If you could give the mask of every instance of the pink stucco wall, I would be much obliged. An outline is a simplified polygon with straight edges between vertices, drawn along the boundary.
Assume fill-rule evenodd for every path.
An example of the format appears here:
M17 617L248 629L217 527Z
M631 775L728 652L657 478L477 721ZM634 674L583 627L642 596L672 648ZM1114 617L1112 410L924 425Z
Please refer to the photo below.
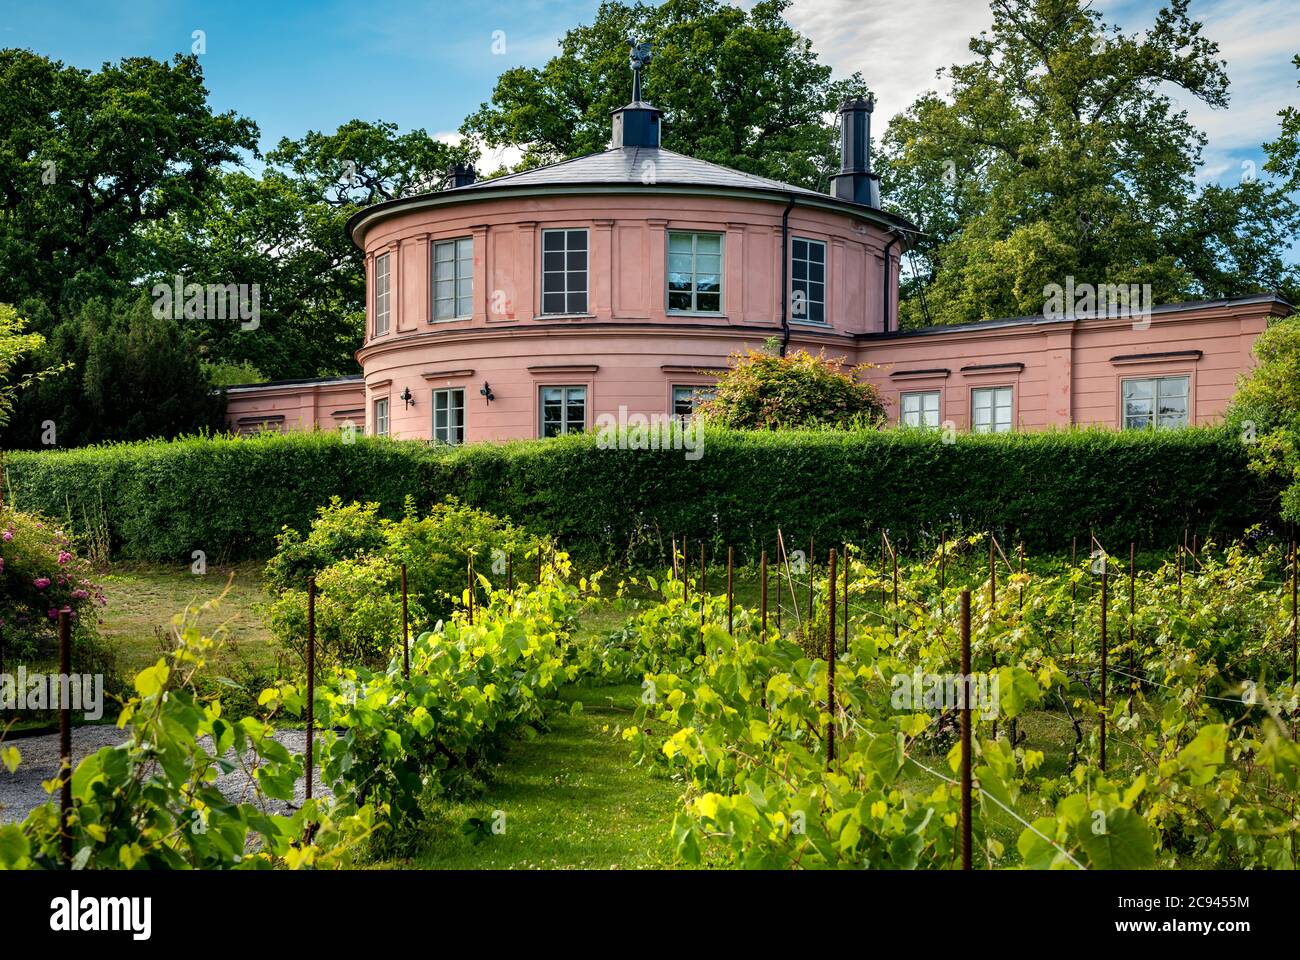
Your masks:
M730 356L780 336L782 203L754 197L623 193L496 197L489 192L468 202L396 212L364 229L368 296L366 340L357 351L363 382L272 385L231 390L229 421L236 428L270 415L285 429L334 426L358 416L373 433L374 400L388 398L391 435L426 440L432 436L432 391L446 386L465 389L467 442L533 437L539 434L539 389L547 385L586 386L588 427L603 413L669 413L672 385L707 384ZM1123 319L994 323L920 333L884 331L882 284L889 285L891 317L896 315L897 247L885 277L886 229L847 212L800 205L790 211L790 235L827 243L827 324L791 323L791 346L874 366L863 374L880 389L897 420L899 394L905 390L940 390L940 418L964 430L970 423L970 391L977 386L1012 386L1014 424L1023 430L1070 424L1119 425L1120 385L1125 376L1190 375L1192 422L1206 424L1223 413L1238 375L1251 366L1250 347L1271 318L1290 311L1271 297L1158 309L1146 324ZM666 311L667 233L673 230L723 233L723 307L718 315L680 315ZM541 231L551 227L587 227L589 252L588 312L577 316L540 316ZM430 244L457 237L473 237L472 316L431 323ZM374 258L390 254L392 295L389 333L374 336ZM490 403L478 392L486 381L496 398Z

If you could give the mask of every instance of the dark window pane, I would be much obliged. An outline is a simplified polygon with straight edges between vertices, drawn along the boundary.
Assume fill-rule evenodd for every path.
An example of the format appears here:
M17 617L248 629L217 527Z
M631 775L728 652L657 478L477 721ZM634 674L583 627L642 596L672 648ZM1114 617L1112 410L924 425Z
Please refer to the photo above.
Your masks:
M703 311L716 312L720 310L720 295L715 293L699 293L697 296L697 309Z
M565 295L562 293L547 293L543 295L543 313L563 313L565 309Z
M676 310L689 310L691 306L691 298L689 293L670 291L669 296L669 308Z
M543 249L547 251L560 250L564 249L565 234L560 231L548 231L543 233Z
M568 242L567 246L569 250L587 250L587 236L585 230L572 230L567 233Z
M572 251L567 254L567 266L570 271L578 270L585 271L587 264L587 255L585 250L581 251Z
M558 252L546 252L543 256L543 269L546 271L560 271L564 269L565 261L565 253L556 251Z
M568 294L568 312L573 313L585 313L587 309L587 296L585 292Z
M562 292L565 288L565 275L562 273L544 273L543 278L543 291L546 293Z

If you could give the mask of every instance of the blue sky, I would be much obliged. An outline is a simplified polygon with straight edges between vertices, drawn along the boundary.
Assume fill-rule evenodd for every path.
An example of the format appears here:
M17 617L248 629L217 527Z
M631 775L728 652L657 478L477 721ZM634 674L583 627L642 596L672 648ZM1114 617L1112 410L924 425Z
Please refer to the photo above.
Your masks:
M508 66L543 64L568 26L592 19L598 0L479 0L459 3L382 0L367 3L293 0L215 3L120 0L33 3L0 1L0 46L23 46L85 68L130 55L166 56L190 49L192 31L205 30L207 49L202 60L214 107L239 111L259 123L264 150L283 136L297 137L308 129L330 130L352 117L393 121L404 129L422 127L434 134L450 134L490 93L495 78ZM934 78L935 69L966 57L966 40L990 22L987 3L971 0L795 0L787 17L813 41L822 58L844 74L860 69L889 115L902 109L925 88L943 88ZM1259 144L1275 135L1277 110L1300 101L1291 56L1300 52L1300 2L1296 0L1192 0L1192 13L1206 23L1206 34L1220 43L1233 83L1233 105L1224 112L1186 103L1192 118L1210 134L1204 177L1229 182L1241 175L1243 162L1262 163ZM1159 0L1094 0L1108 19L1131 31L1150 23ZM493 54L493 31L504 32L505 53Z

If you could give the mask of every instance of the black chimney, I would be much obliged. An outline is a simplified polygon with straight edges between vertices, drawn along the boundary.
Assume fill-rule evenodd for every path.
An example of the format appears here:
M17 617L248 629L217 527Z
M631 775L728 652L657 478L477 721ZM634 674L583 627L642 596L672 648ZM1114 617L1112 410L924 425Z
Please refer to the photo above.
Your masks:
M879 208L879 176L871 171L870 161L871 137L870 121L874 106L874 97L856 98L843 101L839 109L841 133L841 171L832 181L832 195L838 198L873 207Z
M453 166L451 173L452 188L468 186L476 182L476 171L473 165L469 164L457 164Z

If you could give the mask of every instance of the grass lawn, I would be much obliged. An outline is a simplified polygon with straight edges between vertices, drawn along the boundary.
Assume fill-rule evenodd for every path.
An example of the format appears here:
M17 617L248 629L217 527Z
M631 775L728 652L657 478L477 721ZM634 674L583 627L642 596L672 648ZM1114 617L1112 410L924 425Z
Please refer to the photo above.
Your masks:
M205 632L225 624L227 641L217 659L218 667L242 660L253 666L267 665L275 659L276 649L270 632L264 625L256 607L268 599L261 586L261 563L249 563L231 567L212 567L202 576L191 574L187 566L163 567L116 566L100 575L109 604L102 611L102 634L115 652L119 670L127 677L157 661L167 643L173 618L186 608L218 597L230 586L218 608L204 617Z
M654 775L631 764L628 745L614 735L614 727L629 720L641 688L633 684L608 687L568 687L560 695L565 702L581 701L579 713L558 712L551 720L551 729L537 738L515 743L482 797L462 802L439 801L434 810L434 827L427 848L409 862L387 865L440 869L664 868L672 865L670 833L674 815L681 810L682 783ZM471 816L490 821L497 810L505 813L505 833L485 836L475 844L461 829Z

